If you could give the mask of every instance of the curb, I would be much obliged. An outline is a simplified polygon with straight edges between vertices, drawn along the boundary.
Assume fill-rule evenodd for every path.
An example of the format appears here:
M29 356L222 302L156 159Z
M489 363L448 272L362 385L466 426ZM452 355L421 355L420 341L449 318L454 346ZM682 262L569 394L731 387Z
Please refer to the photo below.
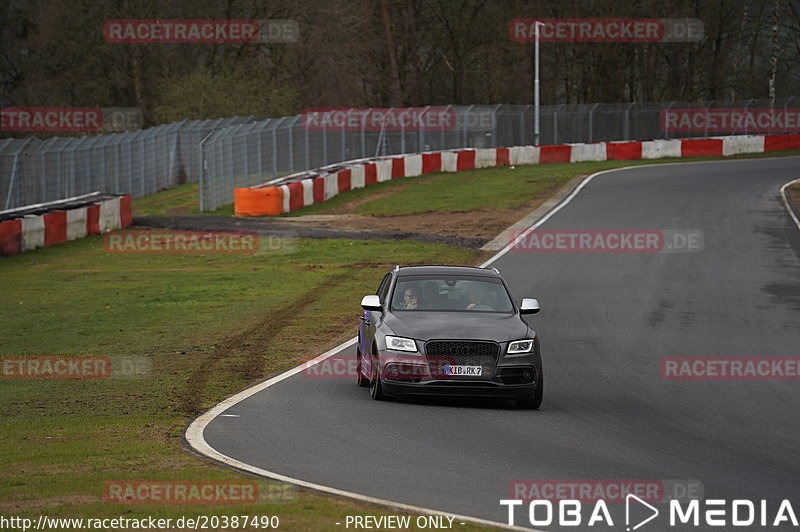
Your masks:
M566 197L570 195L580 184L587 176L584 175L575 177L566 184L537 208L523 218L502 231L499 235L480 248L485 251L498 251L504 248L510 242L511 235L529 228L543 217Z

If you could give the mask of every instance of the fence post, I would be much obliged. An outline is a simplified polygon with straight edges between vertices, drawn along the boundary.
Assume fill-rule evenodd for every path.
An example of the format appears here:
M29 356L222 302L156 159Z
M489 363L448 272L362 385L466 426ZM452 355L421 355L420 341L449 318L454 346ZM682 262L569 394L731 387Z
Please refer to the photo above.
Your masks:
M525 118L527 114L528 108L533 107L530 105L526 105L522 111L520 115L520 141L518 145L523 146L528 144L525 140L526 134L525 122Z
M276 179L278 172L278 167L277 160L278 162L277 145L277 130L285 118L281 118L275 125L272 129L272 179Z
M347 153L347 125L341 129L341 162L348 160ZM347 110L347 115L346 124L350 123L349 119L352 112L352 108Z
M558 110L566 104L559 104L554 111L553 120L553 129L554 133L553 144L558 144Z
M205 185L207 168L205 154L205 142L214 132L213 128L202 138L199 144L199 155L200 159L199 176L199 188L198 188L200 212L206 212L205 193Z
M402 122L400 122L400 153L406 153L405 140L405 131L404 126Z
M372 109L370 107L362 117L361 126L361 158L366 158L366 141L365 136L366 122L367 116L371 113Z
M673 105L675 103L674 101L670 101L669 105L664 109L664 111L668 111ZM666 139L670 139L670 133L672 133L668 130L666 130L664 131ZM659 119L660 117L660 112L659 114Z
M753 100L754 99L750 99L745 105L745 116L747 116L747 114L749 107ZM745 119L745 133L748 134L749 132L749 120ZM707 119L706 122L707 124Z
M498 145L497 138L497 122L498 112L502 105L503 104L498 104L493 111L492 118L492 130L491 134L492 138L492 147L496 147Z
M288 136L288 143L290 163L288 170L290 174L294 172L295 168L294 159L294 147L293 138L294 122L287 128Z
M304 156L304 166L303 170L307 170L310 169L310 149L309 132L309 128L304 128L305 153Z
M5 205L4 210L10 209L11 196L14 189L16 178L20 171L20 155L24 150L27 145L34 139L32 137L27 139L14 156L14 160L12 164L12 173ZM21 184L19 186L21 190ZM17 208L19 205L15 205Z
M630 110L637 104L634 102L629 104L626 108L624 112L623 134L623 138L620 140L630 140Z
M468 144L468 123L469 117L474 105L469 105L464 115L465 119L462 125L463 133L463 141L460 147L465 148L469 147Z
M600 104L596 103L590 108L589 114L588 125L589 129L588 142L591 143L593 142L593 117L595 108Z

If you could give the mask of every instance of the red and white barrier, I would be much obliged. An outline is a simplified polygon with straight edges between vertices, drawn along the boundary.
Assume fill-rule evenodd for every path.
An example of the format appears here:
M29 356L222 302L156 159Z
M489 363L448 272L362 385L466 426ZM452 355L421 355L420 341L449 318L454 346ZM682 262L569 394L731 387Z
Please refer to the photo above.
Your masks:
M599 161L603 161L607 160L607 151L605 143L595 143L591 144L571 144L570 162Z
M671 157L719 156L793 149L800 149L800 135L748 135L727 137L655 140L542 146L517 146L513 147L462 149L402 155L343 163L334 168L325 169L288 176L291 181L272 187L261 186L235 189L236 214L242 216L279 214L296 210L305 206L327 200L340 193L396 178L422 175L435 172L453 172L508 165L581 162L591 161L653 159Z
M540 154L539 148L535 146L518 146L509 148L509 164L514 166L519 165L539 164Z
M27 215L22 214L17 218L9 219L0 223L0 255L11 255L41 247L51 246L63 242L126 227L132 223L131 197L126 195L75 208L66 208L53 205L52 210L44 213ZM43 210L48 206L44 205L38 210Z
M84 237L88 235L87 214L87 209L85 208L66 210L66 221L67 225L66 230L66 234L67 240L73 240Z
M645 141L641 142L641 159L654 159L668 157L681 157L681 140L654 140L652 141Z
M393 168L395 161L394 159L384 159L376 162L376 178L377 182L383 182L388 181L392 179L393 172ZM402 162L402 158L398 160Z
M422 154L412 154L405 156L400 160L404 160L404 173L401 177L412 177L422 175L423 169Z
M457 152L447 151L441 153L441 157L442 161L441 166L441 171L446 172L454 172L458 171L458 156Z
M742 135L743 136L723 137L723 147L722 154L726 156L749 153L763 153L765 140L764 136Z
M36 216L35 215L22 217L22 251L29 251L39 247L44 247L45 243L45 220L43 215Z

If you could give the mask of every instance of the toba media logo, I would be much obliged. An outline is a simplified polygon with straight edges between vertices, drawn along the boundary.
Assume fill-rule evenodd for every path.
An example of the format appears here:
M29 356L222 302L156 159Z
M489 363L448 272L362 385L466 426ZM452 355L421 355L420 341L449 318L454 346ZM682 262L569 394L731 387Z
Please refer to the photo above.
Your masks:
M562 526L567 527L613 527L623 521L627 531L638 530L663 515L657 529L653 522L653 530L676 526L741 527L759 526L763 527L798 526L796 514L789 500L784 500L779 503L741 499L727 500L705 498L703 483L697 480L615 480L515 480L509 484L509 498L499 500L500 505L506 509L508 526L529 524L536 527ZM618 503L624 503L624 508L619 507Z

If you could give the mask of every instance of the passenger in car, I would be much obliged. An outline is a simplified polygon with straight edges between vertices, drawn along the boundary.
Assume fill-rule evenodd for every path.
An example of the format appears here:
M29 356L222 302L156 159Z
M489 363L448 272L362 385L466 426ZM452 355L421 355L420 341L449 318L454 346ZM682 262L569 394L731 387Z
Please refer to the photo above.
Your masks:
M417 309L419 302L419 294L417 288L410 287L405 290L404 295L403 308L407 310Z

